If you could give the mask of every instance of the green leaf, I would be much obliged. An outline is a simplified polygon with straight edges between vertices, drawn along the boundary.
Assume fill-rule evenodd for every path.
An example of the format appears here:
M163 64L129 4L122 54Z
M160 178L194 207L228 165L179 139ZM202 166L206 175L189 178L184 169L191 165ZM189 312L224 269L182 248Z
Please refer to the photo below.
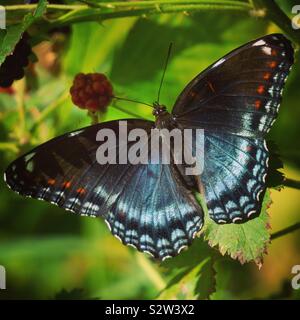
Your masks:
M253 285L253 277L248 275L253 274L253 266L249 264L241 266L239 262L228 257L222 257L215 262L214 266L216 273L216 290L210 297L211 300L226 300L249 299L253 298L253 292L251 292Z
M204 227L204 238L208 241L209 245L213 247L217 246L221 254L223 255L227 254L234 259L236 259L242 263L253 261L261 268L264 253L266 253L267 246L270 241L269 225L268 222L269 218L267 210L271 202L268 190L267 190L263 203L260 216L243 224L235 224L219 225L209 218L208 215L207 209L205 209L206 219L206 223ZM203 208L205 208L204 200L200 200Z
M46 9L47 5L47 0L40 0L36 9L32 12L26 14L23 19L22 23L8 26L6 30L1 30L0 33L1 46L0 49L0 66L4 62L6 57L13 52L14 48L21 38L23 33L26 31L33 22L42 16Z
M167 286L158 297L158 299L174 300L175 299L208 299L215 290L215 269L214 271L215 252L201 239L196 239L193 244L188 250L176 257L161 264L168 269L168 273L173 272L173 276Z
M84 300L91 299L87 297L87 293L81 288L75 288L71 290L69 290L63 289L56 293L54 297L55 300ZM98 298L91 298L92 300L96 300Z

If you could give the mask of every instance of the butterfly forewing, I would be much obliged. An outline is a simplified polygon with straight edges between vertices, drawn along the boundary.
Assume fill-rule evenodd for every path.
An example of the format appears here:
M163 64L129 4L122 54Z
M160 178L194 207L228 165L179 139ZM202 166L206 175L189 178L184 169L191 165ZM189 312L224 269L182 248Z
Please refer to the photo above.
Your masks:
M278 113L278 109L281 101L281 94L285 80L293 63L293 49L289 40L280 34L272 34L253 41L235 50L219 60L191 81L178 98L173 110L173 113L179 122L186 126L200 127L207 130L237 134L249 137L263 137L269 130Z

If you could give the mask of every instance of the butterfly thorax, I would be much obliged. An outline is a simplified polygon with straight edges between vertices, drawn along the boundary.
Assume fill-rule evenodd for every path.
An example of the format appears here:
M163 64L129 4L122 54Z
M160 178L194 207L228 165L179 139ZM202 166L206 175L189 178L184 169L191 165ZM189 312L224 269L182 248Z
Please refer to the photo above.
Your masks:
M171 115L167 110L166 106L158 104L159 103L154 103L154 109L152 113L155 117L156 118L155 121L156 128L160 129L165 128L169 128L173 126L174 126L174 121Z

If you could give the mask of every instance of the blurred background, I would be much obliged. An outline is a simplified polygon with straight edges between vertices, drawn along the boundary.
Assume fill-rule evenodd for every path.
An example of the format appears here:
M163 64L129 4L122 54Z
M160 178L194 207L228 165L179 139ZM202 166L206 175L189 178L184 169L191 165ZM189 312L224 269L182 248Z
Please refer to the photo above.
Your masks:
M266 20L250 16L241 12L216 12L208 11L203 13L183 13L107 20L102 23L87 22L56 29L46 34L40 34L42 38L33 50L39 61L26 68L26 77L14 83L10 89L0 89L0 168L2 173L8 164L25 151L60 134L89 125L91 121L86 112L74 106L68 93L75 75L80 72L100 72L106 74L112 82L116 95L151 103L155 100L169 43L173 42L174 46L160 100L171 109L178 95L188 82L202 70L229 51L255 38L274 32L282 32L276 26ZM0 290L0 298L53 299L67 298L108 299L155 299L172 276L170 269L124 246L112 236L102 220L75 216L50 204L31 199L25 199L9 190L1 178L0 184L0 265L5 266L7 273L7 290ZM199 239L190 250L201 250L202 246L208 255L217 255L216 291L209 297L214 299L287 298L296 298L300 296L298 291L292 289L290 284L292 266L300 263L300 232L296 231L273 241L270 245L261 270L253 263L242 265L228 257L219 255L216 249L209 248ZM288 178L300 180L299 100L300 67L298 51L296 61L287 82L278 119L267 138L276 142L284 166L282 170ZM286 187L280 191L271 189L272 204L269 210L272 233L300 221L300 190ZM131 117L127 113L119 110L117 106L151 120L151 110L141 105L118 101L109 107L107 112L101 116L101 121ZM277 1L290 17L294 1ZM37 27L32 26L31 34L39 35Z

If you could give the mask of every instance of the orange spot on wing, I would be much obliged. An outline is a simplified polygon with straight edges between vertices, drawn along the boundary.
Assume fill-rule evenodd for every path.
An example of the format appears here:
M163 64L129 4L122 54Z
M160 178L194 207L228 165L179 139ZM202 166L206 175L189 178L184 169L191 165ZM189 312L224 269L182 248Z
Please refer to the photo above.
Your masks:
M270 61L268 64L269 67L271 68L275 68L277 66L277 62L275 61Z
M269 80L271 76L271 73L268 72L264 74L263 79L265 80Z
M208 85L212 92L215 92L215 90L211 82L209 81L207 81Z
M54 185L55 183L55 179L48 179L47 183L50 185Z
M255 103L255 109L258 110L261 106L262 104L260 100L256 100Z
M85 192L86 192L84 188L79 188L77 189L77 193L79 193L81 195L85 194Z
M265 89L264 85L259 85L257 89L257 93L262 94L264 93Z
M71 186L71 182L70 181L66 181L64 182L63 183L63 187L68 188Z
M278 50L272 49L271 54L273 56L277 56L278 52L276 51Z

